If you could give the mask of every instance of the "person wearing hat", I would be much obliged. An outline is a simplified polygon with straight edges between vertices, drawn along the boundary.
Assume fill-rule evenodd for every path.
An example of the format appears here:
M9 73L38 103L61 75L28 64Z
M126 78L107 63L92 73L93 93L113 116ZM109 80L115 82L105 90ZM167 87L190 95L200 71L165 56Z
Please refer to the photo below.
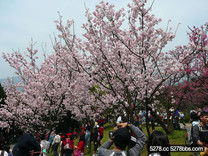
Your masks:
M103 144L98 150L98 156L127 156L127 152L129 156L137 156L141 154L142 150L143 149L146 142L146 138L143 132L137 127L131 124L128 124L127 122L125 123L119 123L114 129L114 133L113 137ZM133 147L132 147L127 151L126 152L126 147L130 144L131 140L131 135L129 131L129 128L134 134L135 139L136 137L136 141ZM113 150L109 150L109 149L114 142L115 148L114 146Z
M65 135L62 135L60 136L61 140L60 144L59 155L61 156L65 155L65 150L64 145L66 144L64 144L66 139Z
M71 156L73 154L74 148L74 142L72 133L68 133L67 135L66 133L67 137L64 143L65 155L66 156Z
M12 155L15 156L39 156L41 152L41 148L39 143L34 137L31 133L27 133L19 137L17 144L15 145L12 151Z

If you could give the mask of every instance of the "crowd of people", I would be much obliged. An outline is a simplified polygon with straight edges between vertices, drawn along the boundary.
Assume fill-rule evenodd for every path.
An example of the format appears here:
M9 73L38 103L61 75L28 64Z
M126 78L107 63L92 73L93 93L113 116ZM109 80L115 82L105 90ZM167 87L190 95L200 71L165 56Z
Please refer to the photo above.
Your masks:
M11 151L9 146L8 145L8 150L5 145L5 140L4 143L0 139L0 155L1 153L5 156L11 155L16 156L31 156L29 155L38 156L47 156L50 152L54 156L83 156L84 154L85 149L89 147L90 142L92 142L94 146L93 151L94 155L96 154L98 147L100 147L102 143L102 139L104 134L104 130L103 125L104 121L102 118L93 124L89 122L85 124L82 125L80 131L78 131L74 128L69 127L68 133L64 134L58 131L51 132L51 134L32 134L28 132L26 132L18 138L18 140L13 149L11 153Z
M183 123L183 127L187 126L186 125L184 121L184 116L185 116L183 112L178 110L177 108L175 111L174 107L171 107L169 110L169 120L172 120L173 124L175 130L179 130L182 129L181 123L182 125ZM164 111L158 112L154 112L156 113L156 117L153 116L150 111L148 112L149 124L150 124L152 128L152 133L155 129L155 126L158 124L157 119L157 118L161 118L159 120L165 124L167 124L168 117L168 113ZM140 129L142 129L141 125L144 124L146 124L146 111L141 109L137 116L134 113L133 117L135 122L135 125L139 126ZM125 118L125 112L124 115L121 115L118 117L116 122L118 123L119 122Z
M101 146L102 142L103 135L104 133L103 122L97 121L99 122L95 122L93 126L90 125L93 125L89 122L85 125L81 125L81 130L78 134L75 127L73 130L70 126L69 131L69 133L65 134L61 134L57 131L49 136L49 140L48 142L43 138L40 137L41 155L45 156L44 153L47 154L47 152L53 153L54 156L80 156L84 155L84 150L89 147L89 143L92 141L94 145L93 153L95 154L97 150L97 148ZM75 145L75 139L77 139L78 140L77 145Z
M169 156L171 155L170 151L163 152L155 150L151 150L151 147L157 146L166 147L170 147L170 143L168 138L166 134L160 131L154 130L146 141L146 137L142 130L138 125L129 123L122 120L122 116L119 116L116 122L116 125L111 133L109 133L109 139L106 143L102 143L102 139L104 135L104 129L103 125L104 121L102 120L93 123L93 124L89 122L81 126L80 131L70 128L67 134L63 134L57 131L53 132L49 135L41 134L35 136L30 133L26 133L19 137L18 141L11 152L0 142L0 156L7 156L11 155L16 156L47 156L50 152L54 156L84 156L85 150L90 147L90 142L94 143L93 144L93 150L92 155L105 156L139 156L141 153L146 143L149 156ZM200 112L192 111L190 114L192 119L191 136L191 141L190 146L199 147L204 147L204 152L194 152L194 155L199 156L203 154L208 156L208 112ZM114 143L114 148L109 148L113 145ZM136 121L140 122L139 120Z

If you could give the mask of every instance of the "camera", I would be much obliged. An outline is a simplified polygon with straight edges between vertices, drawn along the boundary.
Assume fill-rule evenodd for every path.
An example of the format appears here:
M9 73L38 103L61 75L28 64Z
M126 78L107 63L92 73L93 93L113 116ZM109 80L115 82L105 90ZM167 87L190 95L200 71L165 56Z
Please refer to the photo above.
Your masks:
M114 131L109 131L109 138L112 139L113 139L114 135ZM121 128L121 126L117 126L117 128Z
M114 132L113 131L109 131L109 138L112 140L114 136Z

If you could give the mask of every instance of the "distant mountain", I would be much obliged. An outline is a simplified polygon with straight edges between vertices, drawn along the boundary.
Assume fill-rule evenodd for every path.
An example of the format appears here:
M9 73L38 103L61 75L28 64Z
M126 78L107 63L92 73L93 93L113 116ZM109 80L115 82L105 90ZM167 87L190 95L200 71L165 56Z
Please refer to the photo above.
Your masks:
M14 77L12 78L14 82L14 84L15 84L21 81L19 77ZM1 80L0 78L0 83L1 83L5 82L3 81L8 82L7 78L2 78Z
M13 79L14 84L16 84L21 81L19 77L15 76L17 77L10 78ZM2 78L4 79L0 79L0 83L3 84L4 81L7 83L8 83L8 82L7 78ZM22 87L18 87L17 89L21 91L23 91ZM3 85L1 86L5 87Z

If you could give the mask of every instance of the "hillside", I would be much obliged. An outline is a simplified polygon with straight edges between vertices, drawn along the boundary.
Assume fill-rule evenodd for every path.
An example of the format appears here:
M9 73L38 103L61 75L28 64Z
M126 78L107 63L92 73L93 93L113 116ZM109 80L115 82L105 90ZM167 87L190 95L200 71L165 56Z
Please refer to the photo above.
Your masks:
M15 84L21 81L19 77L14 77L11 79L13 79ZM8 82L7 78L1 78L0 81L1 85L4 81L7 82Z

